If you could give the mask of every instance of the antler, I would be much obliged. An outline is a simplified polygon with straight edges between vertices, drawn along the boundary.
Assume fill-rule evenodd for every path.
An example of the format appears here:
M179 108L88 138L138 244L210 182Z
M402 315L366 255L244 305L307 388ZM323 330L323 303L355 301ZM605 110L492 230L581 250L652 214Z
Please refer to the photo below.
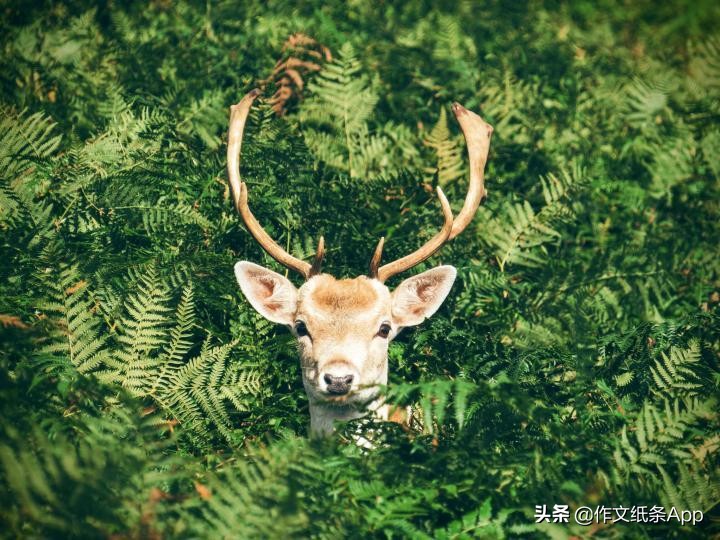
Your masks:
M487 194L484 185L484 170L488 155L493 128L479 116L458 103L453 103L452 108L465 137L470 165L470 185L461 211L454 220L448 202L441 189L438 187L438 196L442 205L445 222L440 232L418 250L407 256L378 268L382 255L384 238L380 239L370 263L370 277L375 278L382 282L399 273L409 269L430 257L448 241L453 239L466 228L474 216L480 204Z
M231 106L231 112L228 139L227 157L229 181L235 205L243 220L249 232L266 252L277 261L288 268L299 272L306 280L320 272L321 265L324 255L324 238L320 237L314 261L312 265L289 254L271 238L259 223L250 210L248 204L248 192L246 184L240 180L240 154L243 134L246 121L253 102L260 93L259 89L254 89L245 95L238 104Z

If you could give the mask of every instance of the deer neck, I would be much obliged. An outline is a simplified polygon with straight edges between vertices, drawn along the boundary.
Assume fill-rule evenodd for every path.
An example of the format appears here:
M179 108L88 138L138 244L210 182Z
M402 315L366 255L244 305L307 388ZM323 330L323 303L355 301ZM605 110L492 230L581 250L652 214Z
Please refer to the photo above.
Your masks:
M313 436L326 436L332 433L336 429L334 425L336 421L347 421L356 419L371 415L377 419L386 421L388 418L388 407L382 399L377 399L364 408L360 408L352 405L330 405L318 403L311 403L309 408L311 420L310 425L310 431Z

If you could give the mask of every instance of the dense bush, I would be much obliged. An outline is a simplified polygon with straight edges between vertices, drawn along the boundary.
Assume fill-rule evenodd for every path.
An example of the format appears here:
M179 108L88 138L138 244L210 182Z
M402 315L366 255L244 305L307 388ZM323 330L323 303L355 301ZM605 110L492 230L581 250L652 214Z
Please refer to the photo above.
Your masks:
M0 232L0 515L6 537L229 538L292 536L457 538L480 537L702 538L719 533L720 237L720 43L720 12L715 2L511 2L397 2L76 2L3 5L0 41ZM409 252L435 231L441 218L431 188L439 182L457 209L468 185L463 138L447 111L454 99L484 116L495 128L487 174L488 200L468 230L418 271L444 261L458 267L459 278L441 312L391 345L389 398L415 407L411 429L357 420L326 442L307 439L308 410L291 336L260 318L239 293L231 268L241 258L277 267L248 236L230 203L223 157L228 106L258 84L272 97L252 110L243 147L242 175L249 182L253 211L276 238L300 257L311 256L318 233L329 243L326 270L338 276L364 273L377 237L387 236L387 259ZM670 506L706 512L701 525L535 523L535 505ZM360 449L350 441L355 430L373 430L375 449Z

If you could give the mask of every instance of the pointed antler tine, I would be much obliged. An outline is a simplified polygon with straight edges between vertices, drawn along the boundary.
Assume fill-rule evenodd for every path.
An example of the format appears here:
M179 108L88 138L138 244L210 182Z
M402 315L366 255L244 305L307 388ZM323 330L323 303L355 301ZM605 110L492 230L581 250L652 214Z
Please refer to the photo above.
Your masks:
M454 220L450 204L441 187L437 185L436 192L440 201L443 214L446 223L449 220L454 223Z
M324 236L320 236L315 256L308 277L309 278L320 273L325 253Z
M241 181L239 185L239 192L237 196L236 195L235 205L238 210L239 211L242 206L247 205L247 187L245 183Z
M377 245L371 260L370 264L369 277L376 279L378 276L378 270L380 262L381 262L384 244L384 237L381 237Z

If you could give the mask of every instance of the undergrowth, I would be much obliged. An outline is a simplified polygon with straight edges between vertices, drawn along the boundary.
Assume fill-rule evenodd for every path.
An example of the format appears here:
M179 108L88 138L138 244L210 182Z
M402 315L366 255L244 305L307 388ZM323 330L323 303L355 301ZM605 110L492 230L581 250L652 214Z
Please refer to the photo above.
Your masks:
M3 536L20 538L254 538L258 537L567 538L703 538L720 533L719 425L720 345L720 13L712 2L607 2L598 4L537 2L379 3L85 2L8 3L2 6L0 92L0 503ZM262 320L242 297L232 274L235 261L248 260L276 267L248 235L230 202L224 159L228 107L250 89L278 79L284 86L275 98L253 108L246 131L242 168L255 214L277 240L299 257L310 258L319 233L328 243L327 271L339 276L364 273L377 237L385 235L387 260L411 252L437 230L440 218L432 187L440 183L457 211L466 192L468 172L463 139L448 109L454 100L477 112L495 127L486 177L489 198L466 232L416 271L444 262L458 267L458 280L439 314L391 344L388 399L416 410L409 427L357 420L325 442L307 439L308 407L290 334ZM701 525L535 523L535 505L660 506L704 511ZM371 451L351 443L358 429L376 441Z

